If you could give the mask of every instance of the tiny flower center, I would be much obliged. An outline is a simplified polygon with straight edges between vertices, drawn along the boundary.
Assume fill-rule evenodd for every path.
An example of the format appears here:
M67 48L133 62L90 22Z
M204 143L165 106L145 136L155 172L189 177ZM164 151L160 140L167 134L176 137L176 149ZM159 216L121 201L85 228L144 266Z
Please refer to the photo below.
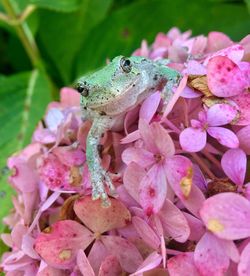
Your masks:
M164 156L159 153L155 154L154 153L154 158L157 164L158 163L159 163L164 160Z
M62 250L59 254L59 258L64 261L65 260L67 260L71 258L72 252L70 249L66 249Z
M224 230L224 227L222 223L217 219L210 219L208 222L207 226L208 230L212 231L212 232L216 233L220 232Z

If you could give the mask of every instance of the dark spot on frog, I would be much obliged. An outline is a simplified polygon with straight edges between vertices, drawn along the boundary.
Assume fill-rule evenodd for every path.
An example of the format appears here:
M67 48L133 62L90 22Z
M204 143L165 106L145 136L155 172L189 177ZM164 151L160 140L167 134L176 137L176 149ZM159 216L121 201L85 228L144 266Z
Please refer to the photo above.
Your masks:
M106 112L102 111L99 113L99 115L104 116L106 115Z
M135 87L135 84L131 85L134 87Z
M154 75L153 80L157 81L158 79L158 75Z
M101 159L102 157L103 145L99 144L98 144L97 148L99 156L100 156Z

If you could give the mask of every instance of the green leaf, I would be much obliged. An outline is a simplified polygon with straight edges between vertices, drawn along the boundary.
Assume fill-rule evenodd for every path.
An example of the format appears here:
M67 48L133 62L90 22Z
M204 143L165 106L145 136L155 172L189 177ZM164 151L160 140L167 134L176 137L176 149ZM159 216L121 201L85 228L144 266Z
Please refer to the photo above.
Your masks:
M247 6L249 13L250 11L250 0L245 0L245 2Z
M40 11L40 19L39 40L41 43L40 47L44 55L47 54L49 57L51 62L59 73L64 85L69 84L72 80L72 71L73 61L87 33L98 23L103 19L109 8L113 0L83 0L80 8L77 12L64 14L44 10Z
M30 73L22 73L7 77L0 76L0 125L1 123L0 134L1 139L0 144L0 194L1 205L0 212L0 219L1 219L8 214L12 206L11 199L13 191L7 182L7 177L9 173L6 167L6 161L9 156L18 151L30 142L30 139L35 127L44 114L45 108L50 100L50 90L48 81L44 75L38 71L35 70ZM0 232L3 231L4 226L0 223Z
M106 59L120 54L129 55L140 46L142 39L146 39L151 43L158 32L166 32L174 26L177 26L183 31L191 29L195 35L200 34L206 34L210 31L214 30L221 31L226 33L236 40L241 38L249 32L250 26L250 19L244 4L220 3L216 3L203 0L199 1L193 0L188 1L184 0L173 1L157 0L140 0L116 10L90 32L76 57L76 77L94 69L105 63Z

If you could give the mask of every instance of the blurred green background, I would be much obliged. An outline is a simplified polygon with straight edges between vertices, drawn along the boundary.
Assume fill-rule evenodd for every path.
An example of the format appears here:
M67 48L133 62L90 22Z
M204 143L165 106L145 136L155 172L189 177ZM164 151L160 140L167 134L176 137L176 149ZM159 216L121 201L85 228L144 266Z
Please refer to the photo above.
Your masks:
M59 87L70 85L79 76L104 64L107 58L111 58L119 54L130 55L136 48L140 47L141 40L146 39L150 44L158 32L167 32L171 27L176 26L182 31L192 29L193 35L205 34L213 30L224 32L236 41L247 35L250 29L250 20L248 11L250 0L224 1L216 0L116 0L0 0L0 126L0 219L10 210L11 204L10 200L11 190L6 181L9 172L6 168L6 158L11 154L18 151L28 143L36 124L42 117L48 102L58 98ZM0 223L0 232L5 228Z

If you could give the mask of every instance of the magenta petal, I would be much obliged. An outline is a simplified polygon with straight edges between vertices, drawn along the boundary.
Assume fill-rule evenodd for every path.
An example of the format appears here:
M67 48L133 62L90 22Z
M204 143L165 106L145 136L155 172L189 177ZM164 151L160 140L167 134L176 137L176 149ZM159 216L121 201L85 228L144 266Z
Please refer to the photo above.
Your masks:
M229 257L225 254L224 249L219 239L210 233L208 232L202 237L196 246L194 254L194 258L195 264L197 268L201 275L207 275L220 276L224 275L228 268L230 263L229 261Z
M178 255L171 258L167 261L167 265L168 271L170 276L200 276L196 267L194 263L194 260L193 253L182 253ZM204 276L206 275L205 273Z
M247 159L246 155L243 150L239 149L230 149L222 156L221 163L223 169L225 173L234 183L239 185L243 185L246 173Z
M160 244L160 239L156 234L154 230L141 218L136 216L135 215L132 219L132 223L140 237L152 248L156 250L159 248Z
M127 165L129 165L129 163L134 162L141 166L145 168L152 165L154 162L155 164L155 159L153 153L142 148L128 147L130 148L125 149L122 154L122 158L123 162Z
M144 177L140 183L139 196L139 201L145 212L148 216L154 213L157 213L161 208L166 198L167 191L167 187L166 178L163 167L160 165L154 165L148 172Z
M140 110L139 117L143 119L147 122L149 123L152 119L154 115L156 112L161 100L161 97L160 92L155 92L155 93L148 97L143 103Z
M250 155L250 125L249 125L245 127L244 127L237 132L237 136L239 140L240 146L241 150L242 148L246 154Z
M240 261L238 265L238 272L239 276L247 276L249 275L250 267L250 243L248 243L246 247L243 250L240 257Z
M200 211L200 215L204 223L209 230L213 233L220 238L230 240L235 240L250 237L250 202L245 198L235 193L221 193L207 199L204 203Z
M122 275L122 270L120 265L117 259L114 255L108 255L102 263L99 271L98 276L113 276Z
M79 249L84 249L92 242L94 238L91 232L86 228L80 224L74 221L70 220L66 220L62 221L59 221L54 224L44 232L40 233L37 238L35 244L35 249L38 254L46 261L46 263L56 268L66 269L71 268L75 265L75 261L77 253ZM57 238L60 237L60 239Z
M239 141L237 136L230 130L226 128L220 127L209 127L207 130L208 134L214 138L221 144L229 148L238 148L239 146Z
M207 78L208 86L211 91L215 96L222 97L229 97L237 95L244 91L247 85L247 82L242 72L239 68L233 61L226 57L221 56L217 56L210 59L207 66Z
M234 106L227 104L216 104L214 105L208 109L207 114L207 121L210 127L211 126L219 126L227 124L231 122L234 120L238 112L235 106Z
M77 264L80 271L83 276L95 276L95 274L90 264L86 255L83 250L79 250L77 254Z
M190 234L190 229L187 221L185 217L181 211L170 201L166 200L162 208L158 214L162 223L163 228L164 230L167 234L169 236L175 240L182 243L186 241L187 241L188 238Z
M143 259L137 248L129 241L123 238L116 236L102 236L101 239L107 249L112 255L116 256L119 261L122 268L123 269L127 272L132 273L136 271L138 267L142 264L143 260Z
M179 139L182 149L189 152L197 152L201 150L205 147L206 143L207 136L206 132L201 129L197 129L190 127L185 129L180 133Z

